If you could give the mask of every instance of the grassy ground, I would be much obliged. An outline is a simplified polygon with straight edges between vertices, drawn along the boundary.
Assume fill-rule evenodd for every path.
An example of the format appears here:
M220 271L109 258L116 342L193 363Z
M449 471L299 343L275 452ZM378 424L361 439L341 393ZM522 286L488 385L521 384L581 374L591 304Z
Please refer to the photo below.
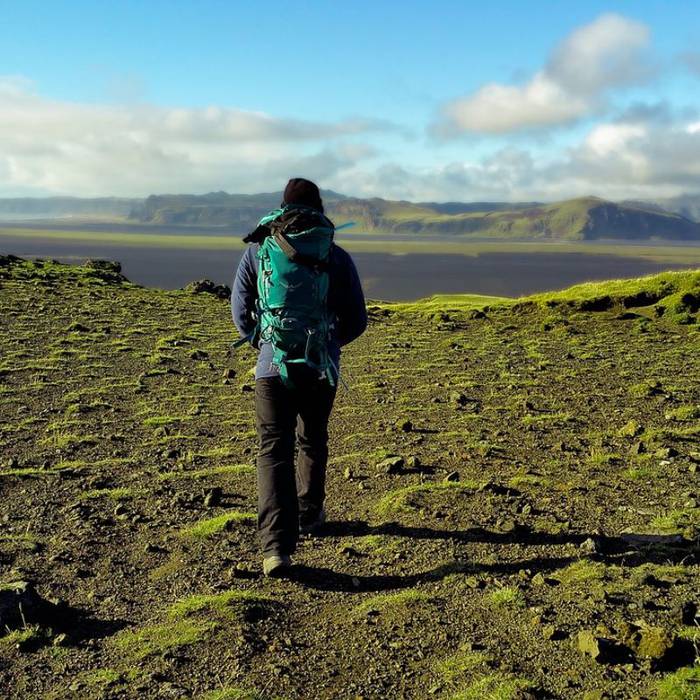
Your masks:
M255 493L252 382L253 351L227 352L232 333L227 304L208 295L142 289L97 270L44 263L6 263L0 269L0 591L16 580L32 580L43 598L64 600L74 615L66 628L25 625L0 635L0 687L8 698L489 698L699 698L698 631L692 612L699 599L700 334L697 325L700 273L676 273L513 301L449 297L425 305L373 305L370 329L344 356L345 377L352 389L338 397L332 425L328 493L329 524L320 536L302 540L293 581L263 580L254 528ZM380 465L390 454L403 457L403 466L389 470Z

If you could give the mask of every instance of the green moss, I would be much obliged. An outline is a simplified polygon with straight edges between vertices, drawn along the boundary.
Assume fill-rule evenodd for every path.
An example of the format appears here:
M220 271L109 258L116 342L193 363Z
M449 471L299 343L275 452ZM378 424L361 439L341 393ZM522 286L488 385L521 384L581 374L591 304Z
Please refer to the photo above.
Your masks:
M485 598L488 604L493 607L506 607L523 608L525 605L525 599L523 594L518 588L510 586L507 586L497 589L486 594Z
M235 464L188 471L181 471L163 472L158 474L159 480L196 479L202 479L220 475L234 475L255 473L255 467L247 464Z
M433 598L424 592L414 589L407 589L400 592L376 595L367 599L353 609L353 615L365 615L370 612L395 612L399 610L405 610L412 607L433 601Z
M284 700L278 696L274 698L262 692L239 688L228 687L208 692L203 695L199 696L199 700Z
M665 416L668 420L685 421L700 419L700 405L689 405L679 407L668 412Z
M650 524L651 529L662 534L679 534L688 531L694 531L700 528L700 509L674 509L654 518Z
M480 677L451 697L451 700L516 700L520 695L520 691L533 687L532 683L528 680L511 676L501 673L493 673Z
M143 425L149 427L160 427L178 424L183 421L188 420L188 417L178 416L153 416L143 420Z
M15 646L21 647L42 640L45 635L44 631L38 626L31 625L22 629L10 631L0 637L0 648L4 647L7 648Z
M96 489L84 492L80 496L80 500L92 500L105 497L115 501L124 500L132 498L137 494L137 490L130 488L123 487L119 488L108 488Z
M696 665L688 668L682 668L674 673L666 675L654 684L654 696L655 700L700 700L700 665Z
M115 646L128 657L134 660L140 660L155 655L161 654L168 650L193 645L204 640L216 627L215 623L185 619L173 619L166 623L147 626L140 629L121 631L114 639Z
M199 521L188 527L180 531L180 535L184 537L202 538L214 535L226 529L231 525L237 523L251 523L257 521L257 513L249 512L232 511L209 519Z
M230 590L219 594L201 595L192 595L175 603L168 609L168 617L172 619L182 619L199 612L204 612L226 618L233 619L239 617L241 611L250 606L261 606L273 604L275 600L269 596L251 591L237 590Z
M474 492L480 485L476 482L451 482L445 481L443 482L429 482L397 489L389 492L379 500L375 507L376 512L380 515L386 515L397 512L414 510L420 508L425 499L433 495L447 492L456 493Z
M551 577L559 581L562 585L571 586L578 586L602 581L606 576L608 569L604 563L581 559L553 573Z
M490 657L486 653L472 651L460 650L438 662L436 666L436 672L445 682L450 683L460 679L465 675L471 673L477 668L486 664L490 661Z

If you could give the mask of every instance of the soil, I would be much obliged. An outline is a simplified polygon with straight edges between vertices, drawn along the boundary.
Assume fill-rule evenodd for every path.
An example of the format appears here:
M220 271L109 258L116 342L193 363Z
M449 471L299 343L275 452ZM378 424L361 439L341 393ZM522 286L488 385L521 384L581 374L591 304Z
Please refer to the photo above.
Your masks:
M255 526L255 436L253 418L253 350L228 348L234 336L227 302L211 294L146 289L126 282L114 269L5 261L0 274L0 593L23 581L61 615L37 617L0 630L0 695L9 698L618 698L699 697L696 660L700 577L700 336L695 325L678 325L640 309L583 312L567 305L485 309L485 314L396 313L389 304L372 306L369 331L343 353L343 373L350 390L339 392L331 427L326 526L300 542L291 579L263 579Z

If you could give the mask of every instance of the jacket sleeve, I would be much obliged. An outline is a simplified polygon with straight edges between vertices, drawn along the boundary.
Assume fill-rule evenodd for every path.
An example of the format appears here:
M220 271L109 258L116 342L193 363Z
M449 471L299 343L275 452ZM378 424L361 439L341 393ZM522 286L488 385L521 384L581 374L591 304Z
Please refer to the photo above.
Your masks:
M233 321L241 337L247 336L255 328L256 322L254 315L256 309L257 291L257 266L253 246L249 246L242 256L238 266L232 287L231 302L231 308Z
M364 295L360 279L355 265L350 255L339 247L336 251L337 263L337 269L332 282L334 287L334 309L337 317L335 337L340 346L346 345L358 338L367 328L367 313Z

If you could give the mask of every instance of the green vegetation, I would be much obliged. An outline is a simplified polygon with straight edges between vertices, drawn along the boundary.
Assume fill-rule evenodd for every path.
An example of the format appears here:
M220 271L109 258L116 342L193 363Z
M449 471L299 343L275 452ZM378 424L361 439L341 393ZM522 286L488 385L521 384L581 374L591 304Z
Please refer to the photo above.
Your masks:
M202 612L215 614L219 617L233 619L237 617L237 612L249 606L262 606L274 603L274 601L270 596L257 593L253 591L230 590L219 594L203 595L194 595L174 603L168 610L168 616L172 619L180 619L188 617L194 613Z
M468 686L451 697L451 700L517 700L521 691L532 687L532 683L525 679L514 677L501 673L494 673L483 675Z
M354 615L366 615L373 612L384 612L395 613L401 611L405 612L412 607L433 601L432 597L424 592L413 589L408 589L395 593L390 593L377 595L367 599L353 609Z
M495 590L486 595L486 599L489 605L497 608L504 607L508 607L521 608L525 606L525 600L522 592L518 588L506 586Z
M425 505L427 499L432 496L447 492L458 494L472 492L480 486L477 482L446 482L428 482L391 491L381 498L375 506L376 512L380 515L388 515L392 513L419 509Z
M255 522L257 518L257 514L253 512L247 512L231 511L212 518L199 521L192 525L180 531L180 536L185 537L201 538L211 536L229 528L232 525L238 523L250 523Z
M10 698L194 697L307 697L311 686L323 696L484 698L577 697L592 687L611 697L691 697L696 685L691 654L699 642L691 608L700 587L700 568L696 562L700 455L698 324L679 323L673 305L695 289L694 273L669 273L558 292L556 302L449 297L408 305L372 305L368 333L344 351L343 363L351 392L338 391L331 429L327 527L317 536L300 538L290 580L264 579L255 522L253 350L227 353L232 334L228 304L210 295L145 289L124 281L114 267L78 267L0 258L0 477L0 564L5 598L33 594L70 603L38 622L11 615L0 635L0 686ZM574 641L582 629L611 641L631 644L639 619L653 625L656 642L676 638L683 653L678 670L637 655L622 664L590 659ZM95 437L90 443L55 448L62 436ZM401 455L403 467L378 464L391 455ZM685 297L686 313L696 319L692 298Z
M114 639L115 646L126 656L135 661L142 660L150 656L162 654L167 651L196 644L204 640L217 627L213 622L194 621L187 619L173 620L166 623L152 625L133 630L129 630L119 633Z
M696 700L700 699L700 664L690 668L682 668L672 674L668 674L655 683L655 696L656 700Z

